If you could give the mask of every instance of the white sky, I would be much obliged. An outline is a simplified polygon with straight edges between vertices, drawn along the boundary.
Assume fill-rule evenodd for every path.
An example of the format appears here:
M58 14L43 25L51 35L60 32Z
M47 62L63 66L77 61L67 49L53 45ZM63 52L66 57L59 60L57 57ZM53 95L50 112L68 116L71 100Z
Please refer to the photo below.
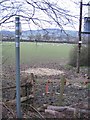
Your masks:
M62 8L67 9L65 10L70 10L71 14L74 15L78 15L78 19L79 17L79 9L80 11L79 7L79 1L81 0L48 0L54 3L57 3L59 7L60 6ZM28 23L25 22L25 19L24 22L21 18L21 22L22 30L27 30L31 28L32 29L39 29L39 27L36 27L32 22ZM6 30L10 29L8 30L14 30L15 26L14 23L9 24L11 23L7 24L4 24L2 27L2 29L8 29ZM77 20L73 19L76 21L76 24L74 24L74 28L73 28L69 26L64 26L65 29L71 29L78 30L79 28L79 20L75 19ZM54 24L51 25L44 23L43 24L41 23L44 27L45 28L57 28L59 27ZM48 19L47 16L46 16L39 11L36 15L37 18L39 15L39 18ZM87 7L83 7L83 15L85 16L87 16L87 14L85 15L85 14L87 11ZM82 0L84 1L82 2L87 4L90 0ZM22 1L22 2L25 0L9 0L12 1ZM25 8L27 10L25 7L28 7L26 6L25 5L24 3L24 10ZM73 3L74 2L78 3L77 5ZM29 9L30 8L31 9L29 5L28 8ZM15 18L16 17L12 18L15 19ZM30 1L32 0L27 0ZM38 0L41 1L43 0ZM29 12L30 14L30 11Z

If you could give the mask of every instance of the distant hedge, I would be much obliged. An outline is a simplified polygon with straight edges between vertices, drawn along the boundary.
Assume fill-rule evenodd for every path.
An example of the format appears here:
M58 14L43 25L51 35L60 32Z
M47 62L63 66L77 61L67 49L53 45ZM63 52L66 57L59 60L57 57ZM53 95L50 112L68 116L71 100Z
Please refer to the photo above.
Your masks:
M90 66L89 60L89 56L90 54L88 46L84 45L81 47L80 63L80 66ZM77 55L78 47L75 46L71 52L70 53L69 61L69 65L76 67L77 63Z

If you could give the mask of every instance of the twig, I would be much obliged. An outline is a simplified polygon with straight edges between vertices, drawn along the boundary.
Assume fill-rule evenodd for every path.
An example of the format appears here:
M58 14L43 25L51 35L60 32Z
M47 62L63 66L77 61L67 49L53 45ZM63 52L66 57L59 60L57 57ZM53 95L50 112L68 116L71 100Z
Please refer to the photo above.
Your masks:
M45 120L46 120L42 114L41 116L41 114L36 108L31 105L28 104L31 108L39 114L39 116Z
M45 117L41 115L41 114L37 109L30 105L30 107L34 110L45 120L47 119L43 118Z
M44 118L44 116L41 115L41 113L35 108L33 106L28 104L28 106L30 106L35 112L37 112L39 115L38 117L40 118L41 117L41 118L43 118L44 120L47 120ZM24 103L21 103L24 104ZM40 116L40 117L39 116Z
M3 106L14 116L15 116L14 112L9 109L6 104L2 102ZM0 102L0 104L1 104L1 103Z

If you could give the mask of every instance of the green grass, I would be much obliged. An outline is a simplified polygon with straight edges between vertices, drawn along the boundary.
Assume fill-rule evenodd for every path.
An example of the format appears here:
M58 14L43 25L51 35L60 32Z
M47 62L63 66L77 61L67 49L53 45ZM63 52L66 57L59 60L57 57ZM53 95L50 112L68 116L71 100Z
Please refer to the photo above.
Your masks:
M21 63L28 63L37 62L52 61L67 60L69 59L69 54L71 50L73 47L73 45L69 44L63 44L53 43L55 44L51 43L37 43L37 46L36 43L23 42L21 43L20 44L20 57ZM2 51L3 57L3 61L7 62L8 63L13 63L11 64L15 63L15 43L9 42L3 42L2 48L3 52Z

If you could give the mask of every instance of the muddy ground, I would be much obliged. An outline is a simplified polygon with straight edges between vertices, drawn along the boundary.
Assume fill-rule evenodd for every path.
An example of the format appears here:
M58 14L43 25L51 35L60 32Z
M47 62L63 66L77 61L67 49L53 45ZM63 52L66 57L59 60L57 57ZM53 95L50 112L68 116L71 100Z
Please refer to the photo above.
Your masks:
M42 109L43 105L49 105L60 106L60 100L61 78L63 73L65 74L66 84L64 87L64 90L62 106L71 106L78 109L85 109L85 110L89 109L88 106L88 89L86 83L84 82L88 80L87 72L88 74L88 68L83 67L83 68L80 69L80 73L77 74L76 69L67 65L62 65L58 63L54 63L50 62L49 63L43 64L21 65L21 84L25 83L26 82L25 77L28 76L33 72L35 77L34 92L34 99L31 99L26 102L21 103L22 109L23 118L38 118L42 119L42 115L45 118L57 118L55 117L62 118L72 118L74 117L73 113L64 111L58 116L48 114L43 110ZM15 67L13 66L4 66L3 64L3 70L2 87L2 92L3 110L3 118L12 118L16 117L16 104L8 104L7 105L8 101L12 100L16 98L16 90L14 89L3 89L5 87L9 87L14 86L16 85L15 78ZM88 114L86 113L85 115L84 113L80 115L77 117L88 118ZM46 85L48 80L50 81L48 85L49 87L48 92L50 93L46 93ZM23 93L21 89L21 96L23 96ZM31 108L32 105L35 109ZM29 76L28 79L29 81Z

